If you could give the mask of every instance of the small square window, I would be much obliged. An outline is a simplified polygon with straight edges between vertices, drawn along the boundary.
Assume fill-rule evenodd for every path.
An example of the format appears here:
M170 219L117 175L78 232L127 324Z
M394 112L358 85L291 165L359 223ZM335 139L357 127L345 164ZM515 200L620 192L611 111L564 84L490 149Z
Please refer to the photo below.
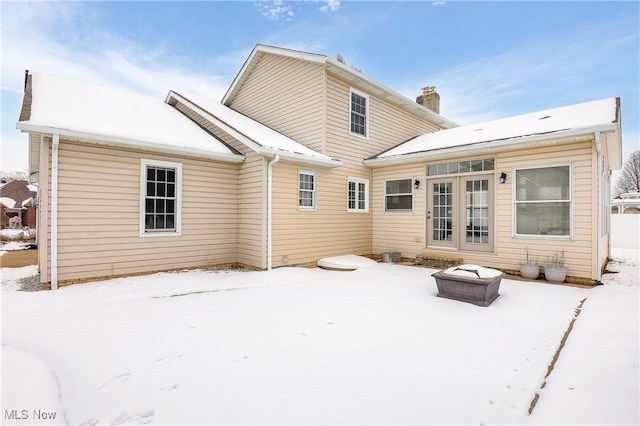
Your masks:
M413 207L412 203L413 199L412 179L410 177L409 179L391 180L385 182L385 211L411 211Z

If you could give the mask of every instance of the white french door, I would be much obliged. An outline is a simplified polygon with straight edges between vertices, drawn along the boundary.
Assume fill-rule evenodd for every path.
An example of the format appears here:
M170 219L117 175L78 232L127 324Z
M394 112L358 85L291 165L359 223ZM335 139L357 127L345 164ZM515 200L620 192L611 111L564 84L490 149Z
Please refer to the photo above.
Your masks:
M474 251L493 251L493 188L494 174L488 175L456 176L428 179L427 184L428 189L427 200L427 247L453 248Z

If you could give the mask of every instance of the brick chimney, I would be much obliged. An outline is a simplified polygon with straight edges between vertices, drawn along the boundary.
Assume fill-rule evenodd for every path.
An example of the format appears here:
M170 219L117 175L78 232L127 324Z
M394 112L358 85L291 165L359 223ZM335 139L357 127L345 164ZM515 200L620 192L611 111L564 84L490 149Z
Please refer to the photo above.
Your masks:
M439 110L440 96L435 90L435 86L427 86L422 89L422 95L416 98L416 102L421 105L439 114Z

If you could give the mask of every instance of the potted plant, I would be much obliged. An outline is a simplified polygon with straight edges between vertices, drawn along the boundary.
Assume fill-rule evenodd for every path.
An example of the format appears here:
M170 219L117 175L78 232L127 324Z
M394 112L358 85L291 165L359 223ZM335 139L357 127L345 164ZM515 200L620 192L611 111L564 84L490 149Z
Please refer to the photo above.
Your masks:
M547 259L547 261L544 266L544 271L546 280L551 282L560 283L564 282L567 272L568 268L564 265L564 251L558 253L556 252L552 257Z
M533 256L530 256L529 252L528 247L525 248L526 254L526 259L524 262L520 262L520 273L523 278L532 279L537 279L539 275L540 271L540 266L537 261L533 259Z

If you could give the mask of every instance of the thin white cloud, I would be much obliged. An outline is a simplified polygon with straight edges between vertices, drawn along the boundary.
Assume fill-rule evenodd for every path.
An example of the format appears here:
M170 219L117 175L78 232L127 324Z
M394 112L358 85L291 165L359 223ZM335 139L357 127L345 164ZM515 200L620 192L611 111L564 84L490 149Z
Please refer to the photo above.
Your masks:
M255 3L258 9L262 16L268 20L277 22L288 21L292 20L295 16L295 13L290 5L286 4L283 0L275 0L267 2L265 1L259 1Z
M146 95L164 99L169 90L197 93L220 100L233 76L227 73L238 69L246 55L237 59L238 63L229 66L230 57L205 59L198 66L194 64L195 58L178 58L168 55L161 40L150 48L122 38L115 34L92 31L74 31L74 27L92 19L92 10L81 3L29 3L7 2L2 4L2 95L3 101L2 138L3 143L1 168L22 169L27 168L26 139L15 128L24 86L24 71L41 72L86 82L120 88ZM64 28L64 38L57 33L56 28ZM10 117L5 116L5 111L9 111Z
M338 0L326 0L326 4L320 7L320 11L325 12L334 12L338 10L340 6L340 1Z
M425 85L435 85L441 96L440 112L447 117L462 124L470 124L517 114L579 102L612 96L621 96L620 87L612 76L616 71L611 65L623 67L631 61L633 41L637 34L613 38L602 35L611 28L602 27L589 34L584 33L577 37L563 40L542 39L498 54L464 62L423 77L409 88L405 86L400 91L409 97L415 97L419 88Z
M443 6L446 4L446 1L439 0L441 1L435 1L430 4L434 7L438 7Z

